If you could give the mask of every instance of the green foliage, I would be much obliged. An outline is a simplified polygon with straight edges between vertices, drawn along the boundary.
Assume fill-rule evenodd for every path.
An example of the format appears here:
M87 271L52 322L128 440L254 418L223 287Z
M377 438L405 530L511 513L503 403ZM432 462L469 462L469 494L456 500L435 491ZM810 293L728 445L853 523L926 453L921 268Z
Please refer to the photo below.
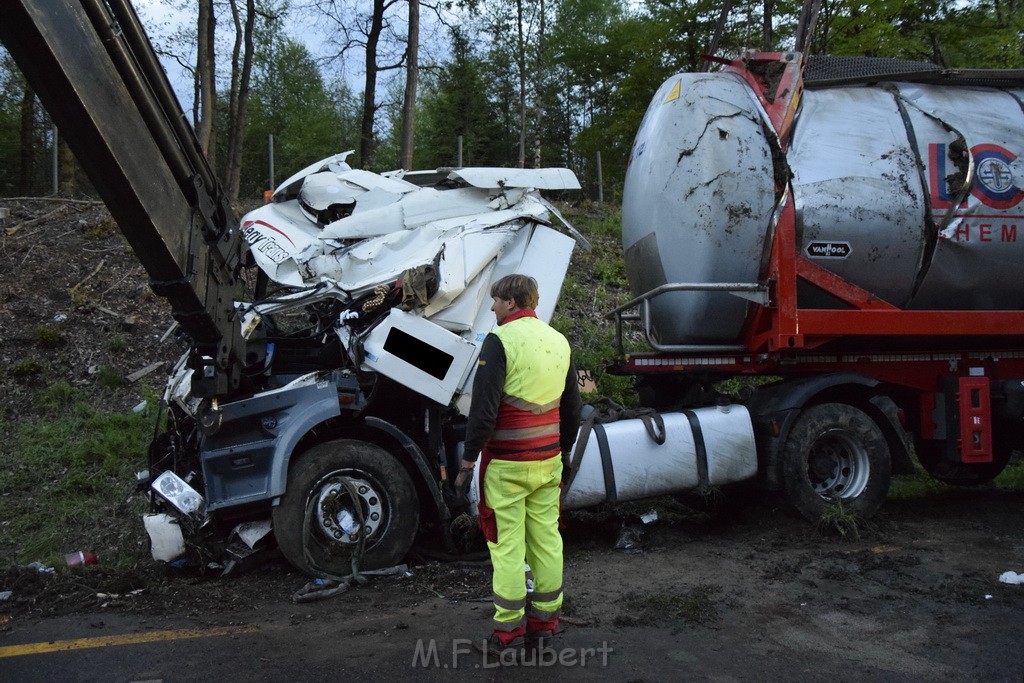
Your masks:
M20 377L26 377L32 375L38 374L44 371L45 365L40 361L34 358L22 358L15 362L11 370L13 376Z
M109 214L105 214L103 218L85 232L84 236L89 239L104 239L118 232L118 226Z
M32 332L33 339L41 346L46 347L54 347L60 344L61 340L60 328L56 325L52 324L43 324L35 327Z
M625 278L619 234L620 208L613 205L585 204L579 207L562 207L565 218L592 242L593 250L589 253L577 248L562 288L552 325L566 336L573 347L574 359L579 370L588 372L596 384L596 395L606 396L621 404L636 405L631 378L613 375L607 371L607 366L617 355L614 324L604 316L629 298L628 284Z
M0 456L5 464L0 470L0 518L3 522L0 549L11 562L24 563L38 560L50 565L58 564L63 553L83 548L97 552L107 566L130 561L137 543L137 528L128 521L141 511L125 505L134 472L144 460L145 446L152 433L152 416L145 413L106 413L88 403L63 381L39 392L35 398L36 414L11 424L0 420L0 434L7 435L0 444ZM109 534L101 530L116 526L124 534Z
M858 55L926 60L948 67L975 68L1019 68L1024 65L1024 8L1017 2L990 4L981 2L953 3L943 0L929 0L923 3L909 3L904 0L885 0L870 3L862 0L848 0L832 5L824 5L814 43L815 52L842 55Z
M929 476L925 471L919 470L913 474L893 476L888 494L889 500L911 500L931 497L948 493L953 487Z
M837 535L844 539L849 538L858 539L864 522L852 511L844 507L841 500L836 500L831 504L826 506L816 522L816 527L820 533L828 535Z
M356 148L358 136L358 106L356 97L342 83L329 89L315 61L304 45L287 37L279 36L256 54L245 136L240 196L259 197L269 184L268 172L269 164L268 135L274 135L275 183L279 183L296 171L316 161L336 153Z
M0 63L0 162L0 193L8 195L15 193L19 183L18 173L20 169L20 108L19 95L24 89L23 78L8 53L4 49Z
M97 377L97 381L100 386L109 389L115 389L125 385L125 380L121 371L109 365L104 365L99 368Z
M1003 489L1018 491L1024 491L1024 461L1019 461L1009 465L995 480L996 485Z
M70 288L69 293L72 304L76 309L85 311L92 310L93 304L85 291L76 287Z
M439 70L436 76L428 76L423 85L417 117L417 132L414 158L418 168L455 167L458 161L458 137L462 136L463 165L498 165L510 160L501 145L502 134L498 125L499 113L489 94L484 73L485 65L461 30L453 29L452 34L452 60Z
M35 397L36 406L45 414L53 415L64 411L70 408L77 397L77 392L67 381L60 381L46 387L38 392Z
M128 347L127 341L123 335L115 335L109 340L108 347L109 351L114 354L119 354L124 352Z

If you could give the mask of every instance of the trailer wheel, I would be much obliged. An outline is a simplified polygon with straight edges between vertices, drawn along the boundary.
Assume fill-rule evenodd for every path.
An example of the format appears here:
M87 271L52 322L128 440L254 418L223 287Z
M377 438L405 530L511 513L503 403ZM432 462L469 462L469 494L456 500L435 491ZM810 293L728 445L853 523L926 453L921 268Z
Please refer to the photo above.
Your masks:
M879 426L859 409L846 404L828 403L809 407L800 415L792 428L783 451L783 484L788 501L808 520L817 521L826 507L838 503L864 519L873 515L885 500L891 480L891 461L887 443Z
M419 505L413 482L401 463L384 449L369 443L351 440L335 440L318 445L306 452L290 471L287 491L273 512L273 529L282 553L289 562L309 576L348 575L352 570L352 556L363 542L363 550L359 568L367 569L396 565L411 548L418 525Z

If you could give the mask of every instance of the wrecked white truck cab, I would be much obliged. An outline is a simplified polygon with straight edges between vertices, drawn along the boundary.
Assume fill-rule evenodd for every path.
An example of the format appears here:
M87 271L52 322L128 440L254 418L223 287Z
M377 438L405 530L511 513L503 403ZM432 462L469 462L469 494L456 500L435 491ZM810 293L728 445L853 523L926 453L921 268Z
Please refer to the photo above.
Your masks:
M454 548L469 503L450 492L445 472L459 463L478 348L495 323L489 293L492 282L509 273L525 273L537 279L541 294L538 316L550 320L575 243L590 246L540 194L540 190L574 190L580 187L571 170L484 168L379 174L351 168L344 153L313 164L281 184L270 202L241 218L241 231L260 274L253 298L236 302L238 323L250 349L238 391L228 397L200 398L191 393L193 369L183 357L167 385L167 428L150 449L150 473L157 509L145 519L156 560L174 560L192 547L225 552L229 561L247 557L270 530L287 559L311 575L348 574L355 553L364 569L396 563L406 554L421 526Z

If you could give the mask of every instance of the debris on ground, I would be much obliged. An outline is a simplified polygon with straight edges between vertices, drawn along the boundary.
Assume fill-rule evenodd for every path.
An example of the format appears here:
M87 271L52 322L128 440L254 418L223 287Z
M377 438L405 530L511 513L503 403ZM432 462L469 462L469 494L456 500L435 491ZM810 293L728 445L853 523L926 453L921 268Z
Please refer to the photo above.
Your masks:
M349 590L353 585L367 583L368 577L379 576L401 576L407 578L413 576L407 565L402 564L381 569L361 571L357 574L337 579L316 578L306 584L292 595L292 601L296 603L303 603L323 600L334 597Z
M1011 571L1007 571L999 576L999 582L1012 585L1019 585L1024 584L1024 573L1018 573Z
M628 554L638 554L642 552L641 542L643 531L641 527L637 525L623 523L619 531L614 549L623 551Z

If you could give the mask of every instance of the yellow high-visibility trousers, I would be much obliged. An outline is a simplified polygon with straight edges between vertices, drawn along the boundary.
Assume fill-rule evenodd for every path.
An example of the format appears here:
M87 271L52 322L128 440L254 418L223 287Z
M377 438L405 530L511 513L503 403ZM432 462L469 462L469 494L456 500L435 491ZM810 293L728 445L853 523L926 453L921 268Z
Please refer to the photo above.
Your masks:
M485 471L484 491L486 505L494 510L497 530L497 543L488 542L493 569L494 617L495 630L509 632L525 629L527 616L536 624L551 623L557 617L562 604L563 560L563 544L558 528L560 488L562 468L561 456L555 456L546 460L528 461L490 460ZM534 591L527 596L524 558L531 568L534 580Z

